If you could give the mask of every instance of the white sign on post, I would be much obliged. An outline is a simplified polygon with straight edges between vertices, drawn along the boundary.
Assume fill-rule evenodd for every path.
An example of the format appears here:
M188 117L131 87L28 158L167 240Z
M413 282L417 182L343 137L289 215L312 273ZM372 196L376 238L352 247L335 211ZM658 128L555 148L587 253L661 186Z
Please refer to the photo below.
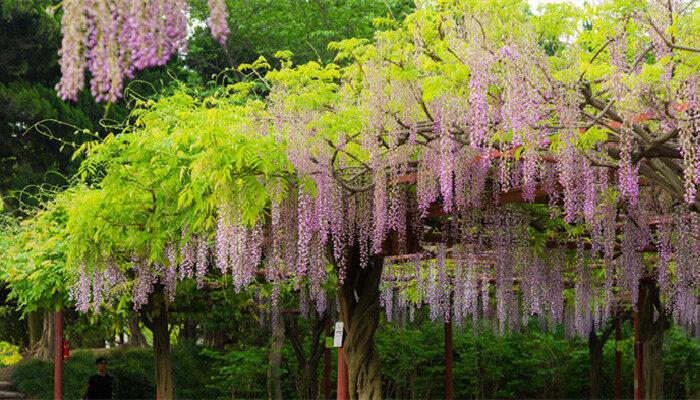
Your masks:
M343 332L344 326L343 322L336 322L335 325L333 347L341 347L343 342Z

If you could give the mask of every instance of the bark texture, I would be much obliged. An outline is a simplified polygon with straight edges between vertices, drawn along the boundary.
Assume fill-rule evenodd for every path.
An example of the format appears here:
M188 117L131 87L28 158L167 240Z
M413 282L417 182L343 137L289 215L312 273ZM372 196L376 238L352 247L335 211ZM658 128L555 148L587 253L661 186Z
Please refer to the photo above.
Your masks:
M349 393L351 399L381 399L381 380L379 356L373 337L379 321L379 286L382 269L382 259L378 257L371 257L369 264L364 268L360 267L359 256L359 251L352 251L346 265L346 276L344 281L340 283L338 292L339 296L341 319L344 323L346 335L344 343L349 379Z
M205 346L220 351L224 350L225 346L224 344L226 339L226 335L222 332L216 329L210 330L205 328L203 334L203 338Z
M138 319L131 317L127 319L128 330L130 334L128 344L129 346L138 347L148 347L147 341L140 328Z
M298 323L298 315L290 313L285 315L285 320L287 336L294 352L299 367L299 371L291 371L297 383L297 391L299 398L308 399L313 399L317 398L319 393L318 382L318 369L322 355L324 355L325 341L320 340L327 320L330 321L330 315L323 318L312 318L310 322L312 326L308 355L304 344L303 335Z
M588 342L589 352L590 378L590 399L598 399L602 397L603 389L605 386L603 371L603 349L605 344L614 330L614 323L610 322L599 335L593 328L589 333L589 338Z
M175 398L175 392L170 344L169 315L162 287L158 287L152 294L148 305L142 312L141 318L145 325L152 331L153 337L153 345L155 365L157 397L161 400L170 400Z
M49 312L45 312L43 315L43 327L41 337L32 349L31 352L35 357L45 361L52 361L54 353L53 349L54 343L53 341L54 337L54 326L53 313Z
M282 358L282 354L285 336L285 328L283 318L281 311L281 303L278 299L277 310L277 317L272 319L272 332L271 343L269 353L268 384L268 395L270 399L279 400L283 399L281 378Z
M43 327L43 313L39 311L35 311L28 314L27 318L29 342L29 348L32 348L41 340Z
M663 399L663 371L662 348L665 331L670 327L670 319L665 308L661 305L658 286L652 281L646 280L640 284L640 298L642 295L644 301L640 303L637 311L639 320L639 333L642 344L644 387L645 399Z
M191 317L187 317L181 329L180 334L178 338L179 342L197 342L197 325L195 319Z

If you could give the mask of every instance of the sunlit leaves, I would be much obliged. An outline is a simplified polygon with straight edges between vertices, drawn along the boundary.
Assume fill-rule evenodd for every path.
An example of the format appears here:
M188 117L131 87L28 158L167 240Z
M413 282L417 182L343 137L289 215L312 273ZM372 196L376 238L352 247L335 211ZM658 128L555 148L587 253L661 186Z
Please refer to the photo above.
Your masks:
M607 133L602 129L598 127L591 127L583 133L578 136L578 140L576 144L581 150L586 150L594 148L595 144L605 141L608 137Z
M108 258L117 257L129 262L136 258L153 263L165 263L164 249L169 245L181 246L183 230L207 237L213 232L219 207L224 203L239 211L242 223L251 226L264 218L274 192L270 182L279 178L285 178L290 171L281 143L272 135L261 102L254 100L240 103L235 86L226 94L200 99L181 91L154 102L145 103L134 113L136 120L135 126L105 140L90 152L83 165L97 164L104 172L96 178L95 186L71 203L67 232L70 238L69 264L78 265L85 259L91 267L100 268ZM264 67L264 59L251 67Z
M362 48L367 45L369 41L366 39L352 38L350 39L346 39L342 41L329 43L328 49L336 52L335 62L351 61L360 63L365 60L365 53Z
M0 279L8 284L10 289L9 298L15 300L24 313L36 310L60 307L68 302L68 288L70 284L70 274L66 265L67 239L65 229L67 217L67 208L75 197L81 195L83 188L77 187L60 194L30 218L23 221L20 226L7 223L3 224L3 234L0 238Z

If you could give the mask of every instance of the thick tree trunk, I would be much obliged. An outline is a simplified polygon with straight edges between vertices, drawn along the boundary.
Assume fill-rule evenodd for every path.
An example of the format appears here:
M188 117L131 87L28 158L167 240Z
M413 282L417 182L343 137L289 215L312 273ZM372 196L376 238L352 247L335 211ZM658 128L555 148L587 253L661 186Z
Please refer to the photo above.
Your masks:
M297 391L299 398L308 399L315 399L319 396L318 379L318 369L321 358L324 354L325 345L325 341L320 340L327 322L330 324L330 316L327 315L323 318L319 319L315 318L311 321L313 326L310 339L309 347L310 351L308 357L305 350L304 339L298 324L298 316L295 314L288 314L285 318L287 336L297 359L300 372L293 371L293 375L297 382Z
M35 311L28 314L27 318L27 322L29 341L29 348L33 348L41 339L43 326L42 313L38 311Z
M43 316L43 327L41 337L40 339L32 349L33 356L45 361L52 361L54 353L53 349L54 327L53 313L49 312L45 312Z
M154 308L155 314L150 321L150 328L153 334L153 345L155 361L156 377L156 388L159 400L169 400L175 398L175 392L172 365L170 343L170 332L168 326L168 311L165 303L161 296L153 296L151 301L156 301Z
M326 316L325 318L319 320L314 324L314 328L312 332L310 348L310 356L305 371L305 394L311 399L317 398L319 394L318 375L318 370L322 355L323 357L325 346L325 340L320 340L324 331L325 321L330 316Z
M283 399L281 379L282 354L284 343L285 333L284 320L281 311L281 304L278 300L276 307L278 308L277 313L277 317L272 320L272 334L269 355L268 380L268 395L270 399L279 400Z
M594 330L590 330L588 343L589 351L590 379L590 399L597 399L601 398L602 390L604 386L603 369L603 347L605 342L601 341Z
M127 324L129 331L129 338L128 345L135 347L148 347L147 341L140 328L138 319L134 317L129 317L127 320Z
M197 325L195 320L191 317L187 317L187 318L183 325L178 341L181 342L197 342Z
M355 249L348 258L345 280L339 284L338 294L339 298L341 319L344 323L346 335L344 345L348 370L349 391L351 399L381 399L381 380L379 356L373 337L379 321L379 284L382 271L382 259L378 257L372 257L369 264L364 268L360 267L359 254Z
M645 395L645 399L663 399L663 369L662 354L663 332L662 330L659 335L653 338L643 342L644 362Z
M662 349L664 334L670 325L669 319L664 308L660 305L659 290L655 283L650 281L643 281L640 285L640 297L644 296L637 311L639 320L639 333L642 344L642 350L644 385L644 393L645 399L659 399L663 398L663 370Z
M224 333L220 331L216 330L209 330L205 329L203 333L204 345L209 348L221 351L224 349L224 342L226 338Z
M607 324L599 335L598 334L593 326L591 328L588 341L589 353L590 379L590 399L596 399L601 398L605 386L603 370L603 349L605 344L615 330L615 320L611 320Z

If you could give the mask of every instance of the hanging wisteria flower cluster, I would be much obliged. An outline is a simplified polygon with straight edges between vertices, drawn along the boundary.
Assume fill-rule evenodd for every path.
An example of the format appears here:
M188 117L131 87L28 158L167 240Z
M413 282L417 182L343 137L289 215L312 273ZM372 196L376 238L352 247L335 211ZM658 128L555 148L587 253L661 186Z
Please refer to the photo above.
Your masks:
M63 0L62 45L59 52L62 77L56 88L61 99L77 101L78 92L84 88L86 68L90 73L90 91L97 101L115 102L121 97L125 77L130 80L136 71L166 64L173 55L186 50L189 10L187 0ZM229 31L226 23L228 14L224 0L209 0L211 14L209 24L213 37L224 45Z
M625 31L616 32L607 51L613 66L603 78L588 80L576 70L576 80L560 78L532 32L491 35L484 31L484 26L500 26L496 16L437 6L434 14L421 19L421 13L407 25L407 35L377 34L377 44L350 49L355 62L346 68L313 64L273 71L264 78L272 90L264 104L269 113L259 129L281 143L294 172L284 179L273 177L269 215L263 212L251 227L241 222L241 212L221 199L212 255L204 232L189 236L166 269L134 261L139 292L134 304L140 304L157 280L167 286L176 281L171 270L179 264L177 278L194 276L203 286L209 257L220 273L231 274L237 291L261 275L274 284L289 278L299 280L320 313L328 306L323 286L329 264L334 266L341 286L349 274L379 265L377 258L400 254L409 247L420 253L409 268L400 262L386 261L380 301L388 317L411 315L409 302L398 296L404 284L416 285L422 303L429 304L431 318L459 322L479 318L495 319L501 332L512 331L534 314L555 323L567 322L581 336L608 319L624 303L636 308L641 280L656 278L677 321L687 326L698 326L697 294L700 289L700 250L697 189L698 179L697 79L682 79L683 93L674 105L663 99L667 86L649 87L635 81L643 53L630 65ZM577 235L555 223L553 241L533 251L530 234L545 217L509 211L507 203L548 203L551 220L561 218ZM674 49L647 34L645 44L661 58ZM211 32L224 32L218 10L223 2L212 1ZM564 290L572 289L575 300L571 320L565 321ZM643 253L659 251L659 268L651 268ZM87 26L103 26L76 8ZM423 234L437 229L441 240L430 242ZM78 286L89 288L90 275L83 273ZM96 49L106 54L113 49L107 41ZM96 91L112 90L112 86L97 82ZM83 58L66 55L67 66ZM65 82L66 87L77 86L78 77ZM90 304L83 293L78 304ZM64 40L80 43L79 39L66 36ZM393 268L409 273L392 275ZM93 278L93 288L104 284Z
M581 240L572 251L566 243L549 248L534 256L522 230L527 228L527 219L500 211L496 214L484 217L482 222L474 226L474 215L466 216L460 241L447 250L444 244L438 244L434 251L416 255L414 260L391 256L385 264L381 285L380 303L389 321L398 315L410 315L424 304L430 307L429 317L433 320L454 321L458 326L469 320L494 320L501 332L516 331L532 317L540 318L553 327L561 323L570 324L571 332L585 338L592 329L598 329L628 303L636 308L639 283L645 270L640 258L647 242L640 239L639 229L623 232L623 254L618 263L608 264L594 257ZM666 306L681 325L691 329L699 324L696 306L698 283L699 241L691 235L698 229L697 216L686 214L669 217L678 223L676 232L660 232L657 240L667 264L672 258L677 266L677 282L673 285L666 281L663 285ZM564 290L573 291L570 317L566 320ZM668 280L669 271L659 269L657 280ZM617 276L619 288L613 291L609 276ZM605 269L605 278L595 278L594 270ZM672 234L676 239L674 252L669 241ZM479 232L476 236L464 232ZM564 274L574 277L565 279Z
M130 267L126 268L129 272L129 277L124 271L124 266L120 267L113 259L109 259L104 268L93 268L90 274L84 264L79 267L75 285L71 286L70 298L77 304L77 309L82 312L92 311L99 313L101 305L109 303L120 295L129 293L131 298L134 310L138 311L149 302L149 297L157 285L162 286L167 300L171 302L175 300L177 283L182 280L194 278L200 288L209 269L211 247L204 238L200 236L190 235L178 253L174 244L168 245L165 250L165 260L161 263L150 263L146 260L141 258L134 258L127 263ZM187 238L187 233L183 231L183 239Z

